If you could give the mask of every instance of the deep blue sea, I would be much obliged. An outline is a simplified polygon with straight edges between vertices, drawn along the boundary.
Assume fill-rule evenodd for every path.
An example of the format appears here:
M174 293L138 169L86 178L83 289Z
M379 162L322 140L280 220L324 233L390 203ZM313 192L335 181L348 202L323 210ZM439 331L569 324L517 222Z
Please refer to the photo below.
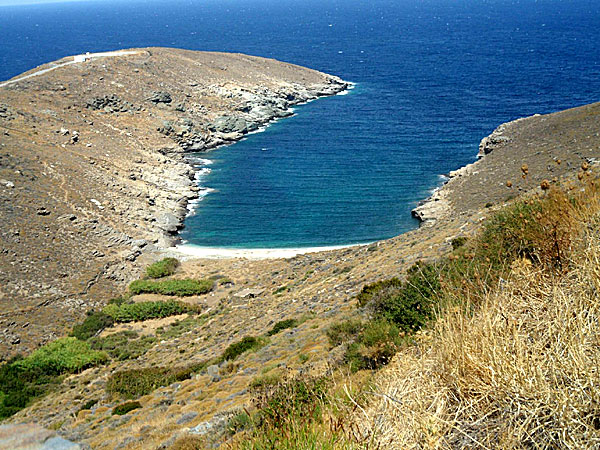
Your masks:
M537 113L546 113L600 100L600 3L596 0L216 0L165 0L161 1L109 0L0 7L0 79L7 79L40 64L73 54L133 47L168 46L200 50L230 51L275 58L327 72L356 83L356 88L347 95L326 98L298 107L295 116L277 123L235 145L208 153L210 173L201 176L200 183L212 189L197 206L196 214L188 219L182 236L192 244L221 247L301 247L359 243L390 237L418 226L409 211L442 181L439 176L474 160L480 139L502 122Z

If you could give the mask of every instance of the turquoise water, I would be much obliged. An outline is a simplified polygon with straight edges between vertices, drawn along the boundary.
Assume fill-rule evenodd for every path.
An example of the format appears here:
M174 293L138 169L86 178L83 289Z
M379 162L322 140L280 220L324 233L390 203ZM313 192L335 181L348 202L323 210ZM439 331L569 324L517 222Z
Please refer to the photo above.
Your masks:
M0 7L0 78L5 79L43 63L71 54L155 45L204 50L235 51L284 60L337 75L358 85L350 94L323 99L298 107L295 116L281 121L235 145L200 156L211 161L198 182L209 189L186 224L182 237L197 245L219 247L299 247L359 243L392 236L418 226L409 211L442 181L439 176L474 160L479 140L501 123L527 115L550 112L600 100L600 5L597 1L421 0L277 0L213 0L125 1L107 0L58 4Z

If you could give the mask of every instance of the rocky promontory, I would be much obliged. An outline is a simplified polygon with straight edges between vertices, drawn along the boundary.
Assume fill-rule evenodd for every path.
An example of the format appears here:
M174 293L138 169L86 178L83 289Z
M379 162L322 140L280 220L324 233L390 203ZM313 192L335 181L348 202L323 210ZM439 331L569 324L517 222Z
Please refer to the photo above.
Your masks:
M594 164L600 156L598 118L600 103L595 103L546 115L537 115L517 119L500 125L490 135L483 138L479 146L478 160L448 174L448 181L411 212L426 226L434 225L440 219L451 216L464 216L471 212L497 203L506 201L539 186L545 181L550 185L557 182L568 173L575 174L584 163Z
M115 293L115 286L130 280L139 269L135 261L147 253L176 244L189 202L198 195L193 169L186 161L187 152L201 152L234 142L271 121L292 114L291 106L345 90L349 85L338 78L306 68L252 56L158 48L149 48L65 58L35 69L0 85L0 219L3 225L0 234L1 251L0 268L0 346L2 355L25 351L64 333L63 327L102 297Z

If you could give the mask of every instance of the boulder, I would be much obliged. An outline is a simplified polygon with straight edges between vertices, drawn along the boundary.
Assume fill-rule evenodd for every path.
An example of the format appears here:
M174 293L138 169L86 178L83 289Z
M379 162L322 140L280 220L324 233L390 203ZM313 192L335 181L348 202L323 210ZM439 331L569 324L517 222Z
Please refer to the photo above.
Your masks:
M163 103L168 104L172 102L172 98L170 94L168 92L162 91L153 91L148 100L156 104L161 103Z
M23 450L82 450L90 447L85 446L67 440L58 436L55 431L47 430L36 424L31 423L27 424L14 424L0 425L0 449Z
M223 133L229 133L234 132L244 134L248 132L248 127L247 123L245 119L239 117L229 116L223 116L218 118L211 124L209 124L209 130L218 132Z
M174 215L170 213L163 213L158 216L156 220L158 227L163 230L169 233L176 233L181 225L180 220Z

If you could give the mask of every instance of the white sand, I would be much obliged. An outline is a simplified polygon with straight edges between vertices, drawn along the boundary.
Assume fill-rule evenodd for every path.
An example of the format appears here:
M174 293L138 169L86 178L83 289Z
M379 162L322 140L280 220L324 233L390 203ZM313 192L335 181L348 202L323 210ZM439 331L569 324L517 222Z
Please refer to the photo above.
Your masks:
M294 257L300 254L312 253L333 250L348 248L367 244L361 244L337 246L311 247L302 248L244 249L219 248L215 247L203 247L187 244L183 244L175 247L174 252L186 256L198 258L217 259L246 258L244 259L267 259L290 258Z

